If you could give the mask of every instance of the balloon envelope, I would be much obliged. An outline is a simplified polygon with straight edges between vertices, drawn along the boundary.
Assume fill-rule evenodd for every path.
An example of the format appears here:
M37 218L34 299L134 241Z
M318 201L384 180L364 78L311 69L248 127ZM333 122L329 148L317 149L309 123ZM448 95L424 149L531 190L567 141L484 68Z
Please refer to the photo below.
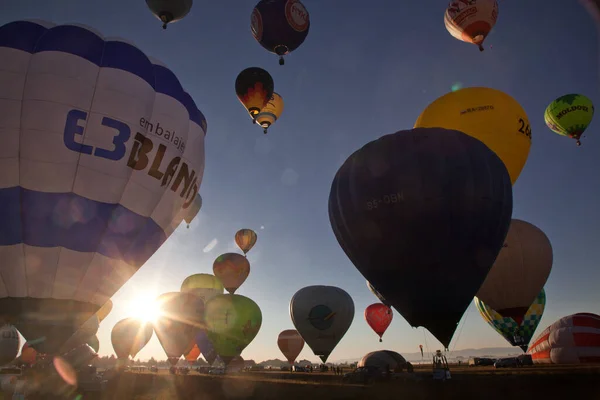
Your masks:
M86 344L87 344L97 353L99 350L100 345L98 337L94 335L87 339Z
M235 86L237 97L247 110L253 119L262 109L266 106L268 101L272 97L274 89L274 83L270 74L264 69L257 67L249 67L241 72L236 79Z
M380 342L382 336L385 332L391 323L393 318L393 313L391 308L381 303L376 303L370 305L366 308L364 313L364 317L367 323L380 338Z
M225 253L216 258L213 264L213 270L214 274L222 283L224 287L229 293L234 294L237 289L244 283L248 276L250 271L250 264L246 257L236 253Z
M594 112L594 107L592 101L584 95L576 94L569 94L560 97L549 104L545 111L544 117L546 125L554 132L560 135L569 137L577 140L578 142L584 132L592 120Z
M235 237L235 241L237 245L244 254L247 254L253 247L256 243L257 239L257 233L251 229L241 229L236 232Z
M255 337L260 329L262 322L262 314L260 308L254 301L247 297L239 295L227 294L214 296L206 305L206 310L205 319L207 328L207 334L216 352L226 365L235 357L239 355Z
M188 212L184 217L184 219L188 225L189 227L189 225L197 215L200 210L202 206L202 198L199 194L195 197L194 201L190 207L189 206Z
M173 73L164 66L152 61L139 49L128 43L104 38L82 26L16 21L0 26L0 145L5 172L0 179L0 251L2 255L0 293L0 319L13 323L34 348L43 353L56 354L68 338L103 305L152 255L176 229L199 190L204 170L204 118Z
M290 302L290 315L295 327L316 356L320 357L324 363L348 330L353 321L355 309L353 300L347 292L339 287L318 285L305 287L296 292Z
M547 235L533 224L513 218L503 246L484 282L477 293L479 299L504 317L510 317L520 324L530 306L543 288L549 276L552 267L553 259L552 247Z
M521 347L525 352L530 341L542 318L546 302L546 296L543 288L523 316L517 320L509 316L505 316L492 308L477 297L474 299L476 306L484 320L512 345Z
M194 362L197 360L201 353L199 347L194 342L194 345L190 351L185 354L185 357L186 361L190 362Z
M218 278L211 274L200 273L202 274L195 274L187 277L183 282L180 289L181 292L189 292L201 298L205 303L213 297L219 294L223 294L224 290L223 284L221 282Z
M531 130L527 115L519 103L513 98L507 94L498 90L484 87L469 87L445 94L430 104L419 116L414 127L438 127L457 130L479 139L501 158L509 172L513 184L515 183L528 158L531 142Z
M482 44L496 23L498 16L498 5L497 0L472 0L468 1L460 0L452 0L448 6L444 15L444 21L446 28L451 35L457 39L469 43L477 44L482 52L483 50Z
M9 325L5 325L0 328L0 366L5 365L13 361L17 356L19 352L20 348L20 341L19 334L17 330L14 326Z
M119 359L128 359L129 355L134 358L137 354L150 340L154 331L152 325L135 318L126 318L117 322L114 326L111 332L111 343L116 354Z
M89 338L97 333L99 326L99 320L97 314L94 314L69 338L61 348L60 352L64 353L69 351L74 348L86 343Z
M296 359L302 350L304 346L305 342L304 340L297 330L289 329L281 332L278 337L277 342L279 348L290 364L293 365Z
M113 304L111 300L109 299L96 313L97 318L99 323L107 317L112 310L113 308Z
M189 12L193 4L193 0L146 0L147 6L156 17L163 22L163 28L166 28L167 24L178 21L185 17Z
M374 288L370 282L366 281L367 286L369 289L381 302L389 307L390 307L390 305L380 293Z
M329 213L331 225L339 244L359 271L413 327L424 326L445 346L449 344L458 322L487 275L504 241L512 215L512 188L508 174L501 160L483 143L461 132L439 128L418 128L384 136L367 144L350 156L338 171L333 181L329 199Z
M196 342L203 356L209 365L214 365L213 364L218 356L214 347L207 334L204 328L197 333L196 338Z

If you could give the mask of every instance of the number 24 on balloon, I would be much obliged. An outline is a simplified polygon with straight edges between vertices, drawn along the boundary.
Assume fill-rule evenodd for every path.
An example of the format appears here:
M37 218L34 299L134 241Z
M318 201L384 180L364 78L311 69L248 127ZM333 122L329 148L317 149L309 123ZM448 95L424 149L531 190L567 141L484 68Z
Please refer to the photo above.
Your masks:
M529 125L529 124L526 123L523 118L519 118L519 127L518 131L523 134L530 138L532 137L531 134L531 129Z
M399 192L397 193L387 194L382 196L379 198L374 198L366 202L367 210L372 210L377 208L382 205L394 204L404 200L403 193Z

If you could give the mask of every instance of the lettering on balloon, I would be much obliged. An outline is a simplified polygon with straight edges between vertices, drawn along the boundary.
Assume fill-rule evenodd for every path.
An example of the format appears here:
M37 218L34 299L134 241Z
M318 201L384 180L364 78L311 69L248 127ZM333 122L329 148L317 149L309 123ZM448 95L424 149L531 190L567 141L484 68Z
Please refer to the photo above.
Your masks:
M285 12L286 18L291 27L295 30L299 32L303 32L308 28L309 20L308 12L301 2L297 0L288 0L285 7Z
M518 131L531 139L532 135L531 134L531 129L529 124L525 122L526 121L522 118L519 118L519 127Z
M371 210L379 208L381 206L399 203L399 202L404 201L404 197L403 192L398 192L396 193L386 194L378 198L374 198L366 202L367 210Z
M453 19L459 14L466 9L471 6L474 6L477 2L477 0L455 0L457 1L452 1L449 5L447 9L449 16ZM472 14L472 11L467 14ZM475 9L474 7L475 11L476 13L476 7Z
M589 108L587 106L581 105L575 105L577 106L572 106L568 108L566 108L560 111L556 116L557 119L561 119L563 117L567 114L574 111L580 111L589 112Z
M170 185L169 189L185 199L183 209L188 208L199 190L198 178L195 171L178 156L168 160L164 159L168 147L163 143L159 143L155 154L150 160L150 152L154 149L155 143L148 137L137 131L133 138L134 142L130 153L127 159L127 166L138 171L147 170L147 174L157 180L162 187ZM126 123L107 117L103 117L101 124L114 132L112 141L113 149L106 149L81 143L75 139L83 135L84 129L79 123L87 120L88 113L74 108L67 115L63 137L64 144L69 150L114 161L119 161L125 157L127 149L126 144L131 138L131 129ZM140 126L170 142L182 153L186 147L184 141L173 132L166 130L157 122L155 126L141 117Z
M2 339L19 339L18 335L16 331L11 329L12 330L3 330L2 333Z
M460 111L460 115L468 114L468 113L481 111L494 110L494 106L492 105L485 105L483 106L479 106L465 109Z

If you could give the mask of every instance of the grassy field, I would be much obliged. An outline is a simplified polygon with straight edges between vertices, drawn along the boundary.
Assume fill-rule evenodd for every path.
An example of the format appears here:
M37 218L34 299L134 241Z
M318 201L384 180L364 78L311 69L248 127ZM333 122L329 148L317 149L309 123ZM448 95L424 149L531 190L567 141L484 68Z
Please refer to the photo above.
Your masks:
M254 399L301 400L324 399L330 400L363 399L405 399L410 400L433 399L469 399L486 400L507 399L526 400L534 398L551 399L574 398L600 399L600 365L592 366L538 366L496 370L492 367L451 367L452 379L444 382L431 380L431 367L417 366L414 374L406 374L406 378L396 381L375 383L370 385L351 385L342 383L342 378L331 373L248 372L227 376L202 375L192 372L188 375L172 375L165 371L156 374L127 372L109 382L107 389L102 393L89 393L78 398L83 400L163 400L182 399L221 400ZM79 397L72 392L67 398L72 399Z
M128 399L135 400L200 399L210 400L261 399L293 400L322 399L334 400L351 399L408 399L412 400L429 399L473 399L494 400L542 398L549 399L584 397L590 399L600 399L600 366L535 366L526 368L496 370L492 367L452 367L452 380L444 382L432 381L429 367L418 367L412 376L408 374L405 380L364 385L350 385L341 383L341 377L332 374L271 372L244 373L230 376L209 376L192 373L186 376L174 376L167 373L154 374L148 373L125 373L117 380L112 381L104 394L95 398L106 400Z

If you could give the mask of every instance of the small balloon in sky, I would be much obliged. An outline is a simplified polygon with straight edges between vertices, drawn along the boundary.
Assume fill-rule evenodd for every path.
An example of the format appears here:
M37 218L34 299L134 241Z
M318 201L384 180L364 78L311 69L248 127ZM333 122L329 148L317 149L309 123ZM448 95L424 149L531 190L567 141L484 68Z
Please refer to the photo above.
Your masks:
M262 230L266 229L265 228L264 225L261 225L260 228Z
M461 89L463 86L464 85L460 82L455 82L451 87L451 91L454 92Z

